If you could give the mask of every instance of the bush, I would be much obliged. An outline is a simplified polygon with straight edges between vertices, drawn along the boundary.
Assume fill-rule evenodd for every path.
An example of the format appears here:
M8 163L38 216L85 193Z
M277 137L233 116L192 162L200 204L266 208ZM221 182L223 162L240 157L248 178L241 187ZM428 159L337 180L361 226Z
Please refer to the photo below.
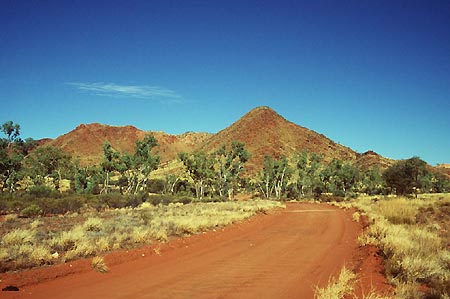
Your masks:
M126 197L119 193L110 193L106 194L103 194L99 196L100 202L103 202L107 207L115 209L116 208L122 208L126 206L127 205L127 201Z
M163 192L165 188L165 184L164 180L158 179L152 179L147 181L147 188L148 192L153 193L161 193Z
M36 198L50 197L52 194L53 189L49 187L44 185L38 185L36 186L31 187L28 189L28 193L32 196Z
M20 213L21 216L26 217L35 217L41 215L43 211L42 210L39 206L35 204L31 204L31 205L23 209Z
M155 206L160 204L167 205L171 203L180 203L187 204L192 202L193 201L192 197L187 196L183 196L163 195L150 195L147 200L147 202L148 202Z
M324 195L322 194L319 198L320 201L323 202L341 202L345 201L345 198L340 196L330 195Z
M191 203L193 199L191 198L193 197L183 196L181 197L177 197L176 199L178 203L187 204Z
M44 198L39 200L38 203L42 210L44 214L64 214L68 212L77 212L81 209L84 204L84 199L78 196L74 195L63 198Z

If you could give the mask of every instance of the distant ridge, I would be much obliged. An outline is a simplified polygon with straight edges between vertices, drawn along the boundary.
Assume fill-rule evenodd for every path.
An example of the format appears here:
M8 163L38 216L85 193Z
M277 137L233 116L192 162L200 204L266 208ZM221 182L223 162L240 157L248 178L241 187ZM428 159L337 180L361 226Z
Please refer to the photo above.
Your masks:
M268 155L277 158L283 156L290 157L295 153L304 150L322 155L325 162L329 162L334 158L353 162L365 168L375 165L384 168L392 164L393 160L385 158L372 151L360 154L345 146L338 144L325 136L309 129L290 122L269 107L263 106L251 110L230 126L215 134L190 132L178 135L173 135L162 132L152 132L158 141L159 145L156 149L161 157L162 162L167 162L176 159L179 152L191 152L195 150L201 150L209 152L213 151L224 145L229 145L233 141L239 141L244 142L247 150L251 153L251 157L246 167L250 173L261 169L264 156ZM41 144L61 147L64 151L72 155L73 159L78 159L81 165L92 165L98 163L102 160L103 153L102 146L107 140L117 151L133 153L136 140L141 140L148 133L130 125L126 126L112 126L96 123L90 124L81 124L73 130L53 140L42 140Z
M66 152L72 155L73 159L78 159L81 165L92 165L101 161L103 156L103 145L107 140L115 150L131 153L134 151L136 141L143 139L148 132L140 130L133 126L112 126L95 123L90 124L82 124L68 133L60 136L54 140L45 142L45 144L60 147ZM192 151L196 144L211 136L207 133L195 133L191 132L180 135L172 135L161 132L152 132L160 145L156 149L161 157L162 162L164 162L176 159L178 152L185 151Z

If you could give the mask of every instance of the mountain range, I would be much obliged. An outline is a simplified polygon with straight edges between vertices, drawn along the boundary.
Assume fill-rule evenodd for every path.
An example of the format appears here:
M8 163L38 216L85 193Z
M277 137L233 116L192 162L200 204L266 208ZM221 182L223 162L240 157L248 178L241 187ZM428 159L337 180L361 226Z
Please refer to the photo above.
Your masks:
M245 166L250 173L260 170L265 154L277 158L283 156L290 157L296 152L300 152L304 149L322 155L325 162L329 162L334 158L352 162L365 168L375 165L385 168L392 164L394 160L383 157L372 151L358 153L350 148L339 144L319 133L288 121L269 107L259 107L250 111L230 126L215 134L190 132L179 135L173 135L163 132L152 132L158 141L157 150L161 158L162 163L166 163L176 159L179 152L192 152L196 150L202 150L208 152L214 151L223 145L229 145L233 141L240 141L245 143L245 148L250 152L251 158ZM91 124L81 124L73 130L53 140L49 139L41 140L39 144L56 146L68 153L82 165L92 165L101 161L103 154L102 146L107 140L115 150L133 153L136 141L141 139L150 132L141 130L133 126L113 126L96 123Z

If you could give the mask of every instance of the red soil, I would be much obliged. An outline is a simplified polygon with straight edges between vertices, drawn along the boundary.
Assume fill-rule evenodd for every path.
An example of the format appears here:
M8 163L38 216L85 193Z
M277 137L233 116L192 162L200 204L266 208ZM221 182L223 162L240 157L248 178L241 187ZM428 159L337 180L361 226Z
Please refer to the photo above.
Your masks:
M1 298L307 298L313 298L315 286L325 286L330 277L337 274L344 265L360 271L362 278L358 284L361 290L368 291L373 287L381 292L387 289L384 278L380 273L379 262L371 259L377 255L369 254L357 246L356 240L362 229L360 224L351 221L351 212L324 205L312 204L288 204L286 210L278 211L268 215L261 215L218 231L212 231L204 234L130 251L120 251L109 254L104 258L111 270L106 274L100 274L91 269L90 260L80 260L69 264L37 269L20 273L1 274L0 287L15 285L20 287L20 292L1 292Z

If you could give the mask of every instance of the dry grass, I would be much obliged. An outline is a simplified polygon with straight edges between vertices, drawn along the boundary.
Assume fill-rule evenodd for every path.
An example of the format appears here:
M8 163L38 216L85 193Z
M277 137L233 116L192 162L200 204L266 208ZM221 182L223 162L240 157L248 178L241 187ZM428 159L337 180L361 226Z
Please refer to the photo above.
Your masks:
M385 265L388 278L396 287L396 297L401 298L421 298L426 295L436 298L450 298L450 253L446 247L445 242L439 234L439 230L448 230L448 227L444 228L438 223L415 223L420 213L426 207L442 204L442 199L429 198L423 199L413 199L399 198L375 201L367 198L357 200L354 205L368 214L371 224L369 228L359 240L362 245L373 244L380 248L385 257ZM421 285L427 285L425 295L422 290Z
M15 229L1 237L0 248L0 262L1 266L0 269L3 270L6 264L13 262L17 268L26 268L38 266L51 263L53 259L50 251L48 247L41 244L40 243L35 230L29 229Z
M92 259L92 263L91 264L94 269L98 272L102 273L106 273L109 272L109 269L105 262L103 257L102 257L97 256Z
M12 229L2 236L0 240L0 272L68 261L81 257L92 257L113 250L135 247L141 245L167 241L172 237L186 236L225 226L248 218L258 213L264 213L271 209L284 206L278 202L255 200L256 201L210 203L174 204L155 206L145 203L137 208L128 208L112 210L101 212L92 212L81 215L72 215L48 218L44 217L37 220L17 219L8 221L7 225L2 228L14 227L17 223L21 228Z
M361 214L358 212L354 212L352 215L353 222L354 221L359 223L360 222Z
M323 288L317 288L315 294L314 298L319 299L340 299L351 294L353 291L356 276L353 272L349 270L344 267L341 271L338 278L330 280L327 286Z
M416 216L419 210L419 208L426 204L423 200L413 199L409 199L401 197L387 200L383 200L379 201L375 208L375 213L382 215L389 221L393 224L414 224L416 221Z

